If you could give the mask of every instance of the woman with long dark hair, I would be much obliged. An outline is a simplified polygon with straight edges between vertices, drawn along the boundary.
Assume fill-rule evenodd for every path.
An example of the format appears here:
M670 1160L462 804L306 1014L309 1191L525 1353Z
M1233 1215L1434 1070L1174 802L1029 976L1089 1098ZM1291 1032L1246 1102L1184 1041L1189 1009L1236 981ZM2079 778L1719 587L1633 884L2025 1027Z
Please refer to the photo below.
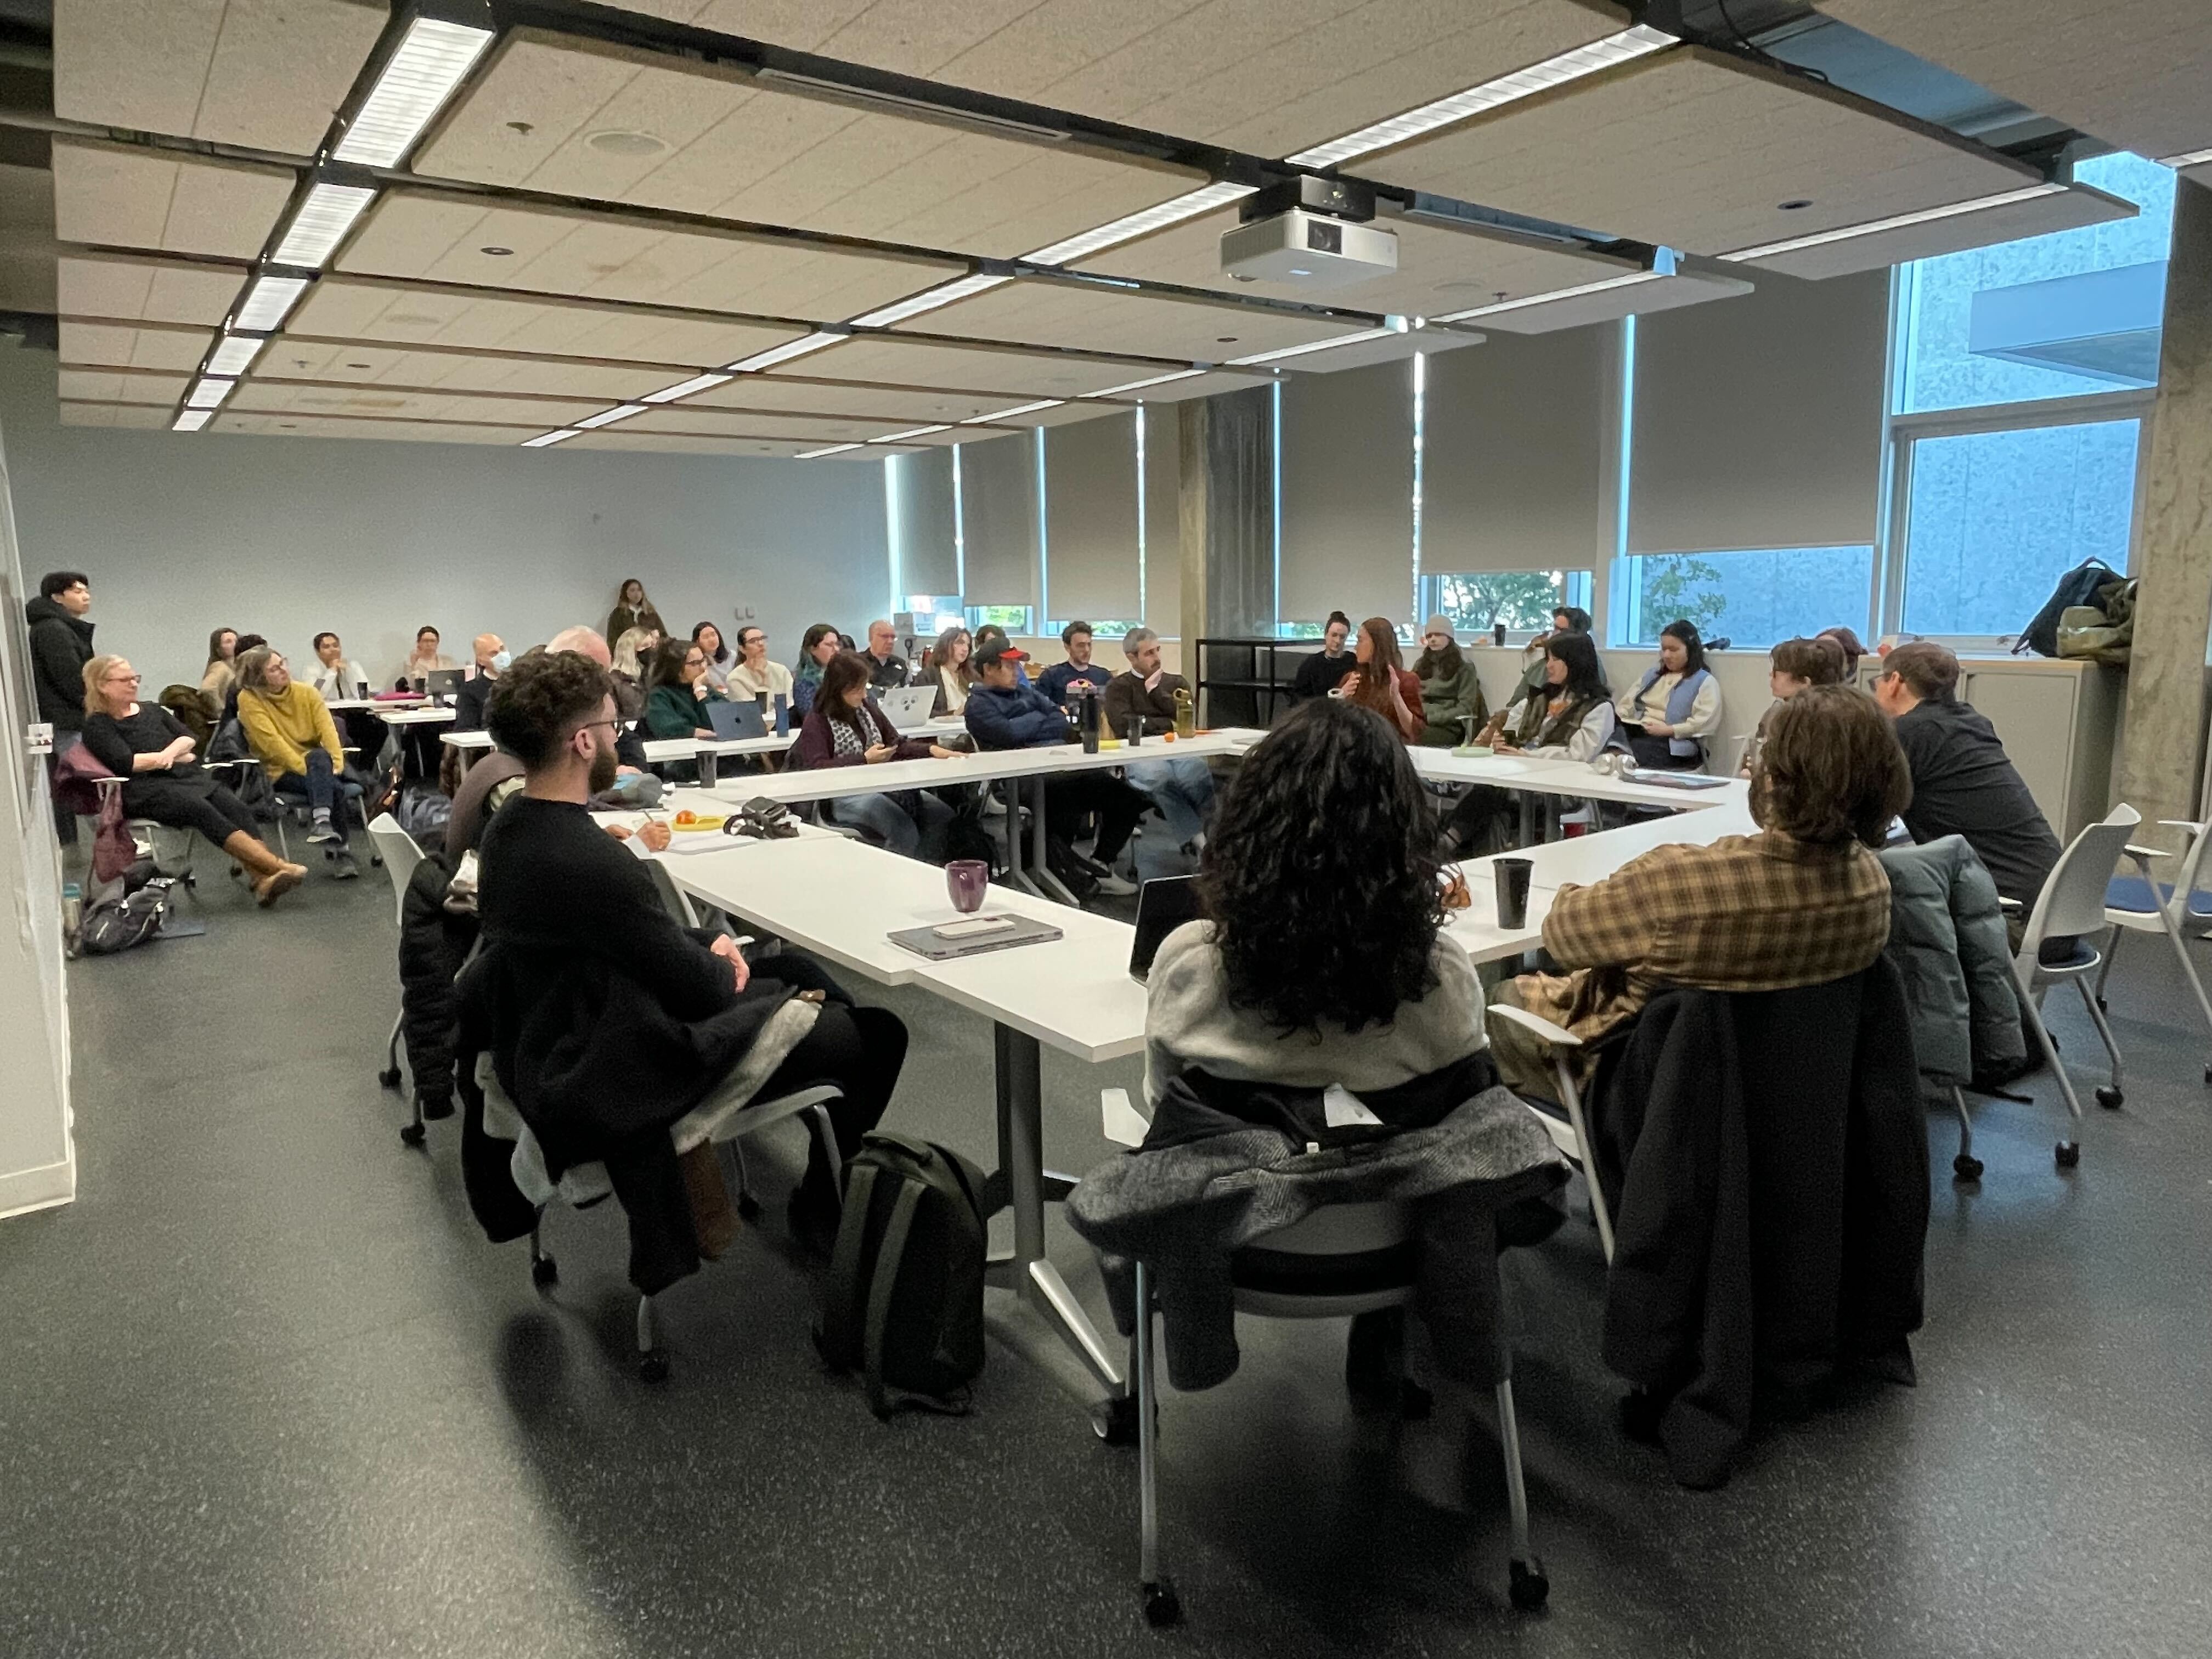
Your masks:
M1719 683L1706 666L1703 643L1695 625L1683 618L1667 623L1661 632L1658 662L1644 673L1636 688L1621 695L1616 711L1627 743L1640 766L1661 769L1695 770L1703 765L1705 741L1717 733L1723 713Z
M730 690L729 673L738 657L725 641L717 625L708 620L696 624L690 636L693 645L698 648L705 660L705 676L707 682L714 690L726 695Z
M629 578L622 583L616 603L610 614L605 636L611 642L617 641L632 628L647 629L665 637L669 631L638 578Z
M1594 641L1584 633L1553 633L1545 647L1543 689L1519 702L1510 735L1498 735L1494 744L1500 754L1524 754L1534 758L1589 761L1605 750L1620 747L1612 697ZM1444 833L1447 850L1454 856L1494 851L1508 846L1517 810L1512 796L1503 787L1476 784L1451 811Z
M220 712L235 685L235 659L240 635L235 629L220 626L210 632L207 661L199 689L213 711Z
M700 647L685 638L663 641L655 650L647 676L647 690L643 717L647 729L654 738L712 738L714 735L704 713L707 705L726 701L706 679L704 655Z
M925 740L901 738L870 698L870 663L857 653L841 652L830 660L789 757L794 769L877 764L896 760L951 757L952 751ZM823 805L836 823L859 829L894 853L941 864L945 836L954 810L934 794L916 788L843 797Z
M1418 678L1404 668L1395 629L1387 617L1371 617L1362 623L1356 636L1355 665L1342 678L1336 694L1378 714L1407 743L1415 740L1420 733L1421 686Z
M793 671L792 708L794 716L803 716L811 710L828 664L843 647L838 630L828 623L816 623L804 632L800 659Z
M916 686L927 685L934 689L933 716L961 714L977 678L971 663L973 641L968 629L957 624L942 630L915 680Z

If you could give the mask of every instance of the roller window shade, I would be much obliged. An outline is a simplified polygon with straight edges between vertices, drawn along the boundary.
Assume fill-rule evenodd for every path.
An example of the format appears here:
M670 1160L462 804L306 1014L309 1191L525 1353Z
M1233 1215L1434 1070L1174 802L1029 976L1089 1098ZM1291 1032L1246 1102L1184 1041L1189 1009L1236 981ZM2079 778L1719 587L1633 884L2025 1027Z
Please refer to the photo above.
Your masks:
M1182 634L1182 551L1180 505L1180 404L1149 404L1143 409L1144 447L1145 623L1158 632L1173 637Z
M892 502L901 604L909 595L952 596L959 593L958 559L956 548L952 457L950 447L888 458L892 482Z
M1406 619L1412 606L1412 365L1408 360L1341 372L1294 374L1282 385L1279 465L1281 497L1279 617L1287 621L1319 621L1337 608L1358 620L1370 615Z
M1628 547L1632 553L1719 551L1870 544L1876 536L1889 273L1877 271L1814 283L1765 273L1750 295L1643 318L1637 323Z
M1139 614L1139 595L1136 418L1134 410L1045 429L1048 605L1054 619L1133 618Z
M1601 503L1601 460L1609 427L1604 405L1608 352L1605 331L1591 326L1523 338L1493 333L1485 344L1428 356L1423 398L1422 566L1425 574L1595 568L1601 550L1610 556L1613 524Z
M962 523L965 560L964 601L970 605L1036 605L1040 540L1035 436L1026 433L960 447Z

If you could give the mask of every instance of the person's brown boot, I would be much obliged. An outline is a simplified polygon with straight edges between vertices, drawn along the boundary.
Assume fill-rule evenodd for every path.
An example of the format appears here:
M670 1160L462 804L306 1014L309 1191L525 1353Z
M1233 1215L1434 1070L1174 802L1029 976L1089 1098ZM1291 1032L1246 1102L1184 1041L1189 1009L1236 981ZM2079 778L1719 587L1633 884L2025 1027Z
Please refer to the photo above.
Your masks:
M245 830L237 830L226 839L222 848L252 877L252 886L258 902L265 908L283 895L298 886L306 878L306 867L281 860L258 839Z

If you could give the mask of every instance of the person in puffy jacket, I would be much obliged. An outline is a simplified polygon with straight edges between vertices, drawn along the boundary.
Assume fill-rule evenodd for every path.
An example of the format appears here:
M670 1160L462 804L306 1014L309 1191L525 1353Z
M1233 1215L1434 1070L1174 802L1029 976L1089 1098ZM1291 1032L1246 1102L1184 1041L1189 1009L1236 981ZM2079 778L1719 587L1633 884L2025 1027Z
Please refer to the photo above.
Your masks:
M1488 719L1488 710L1474 664L1459 649L1449 619L1440 614L1430 617L1423 635L1423 651L1412 667L1419 685L1423 727L1417 739L1422 745L1451 747L1469 740L1469 717L1479 725Z

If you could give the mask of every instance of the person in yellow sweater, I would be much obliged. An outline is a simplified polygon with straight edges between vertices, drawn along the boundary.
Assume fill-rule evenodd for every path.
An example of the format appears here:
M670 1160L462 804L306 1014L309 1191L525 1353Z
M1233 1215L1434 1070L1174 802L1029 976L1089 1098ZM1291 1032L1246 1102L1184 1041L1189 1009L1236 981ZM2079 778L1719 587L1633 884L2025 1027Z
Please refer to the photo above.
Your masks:
M264 646L244 653L237 662L239 719L247 741L276 795L308 803L312 821L308 839L329 848L335 878L351 878L360 874L348 846L339 807L349 793L359 793L345 776L345 753L334 721L321 696L308 684L294 680L283 654Z

